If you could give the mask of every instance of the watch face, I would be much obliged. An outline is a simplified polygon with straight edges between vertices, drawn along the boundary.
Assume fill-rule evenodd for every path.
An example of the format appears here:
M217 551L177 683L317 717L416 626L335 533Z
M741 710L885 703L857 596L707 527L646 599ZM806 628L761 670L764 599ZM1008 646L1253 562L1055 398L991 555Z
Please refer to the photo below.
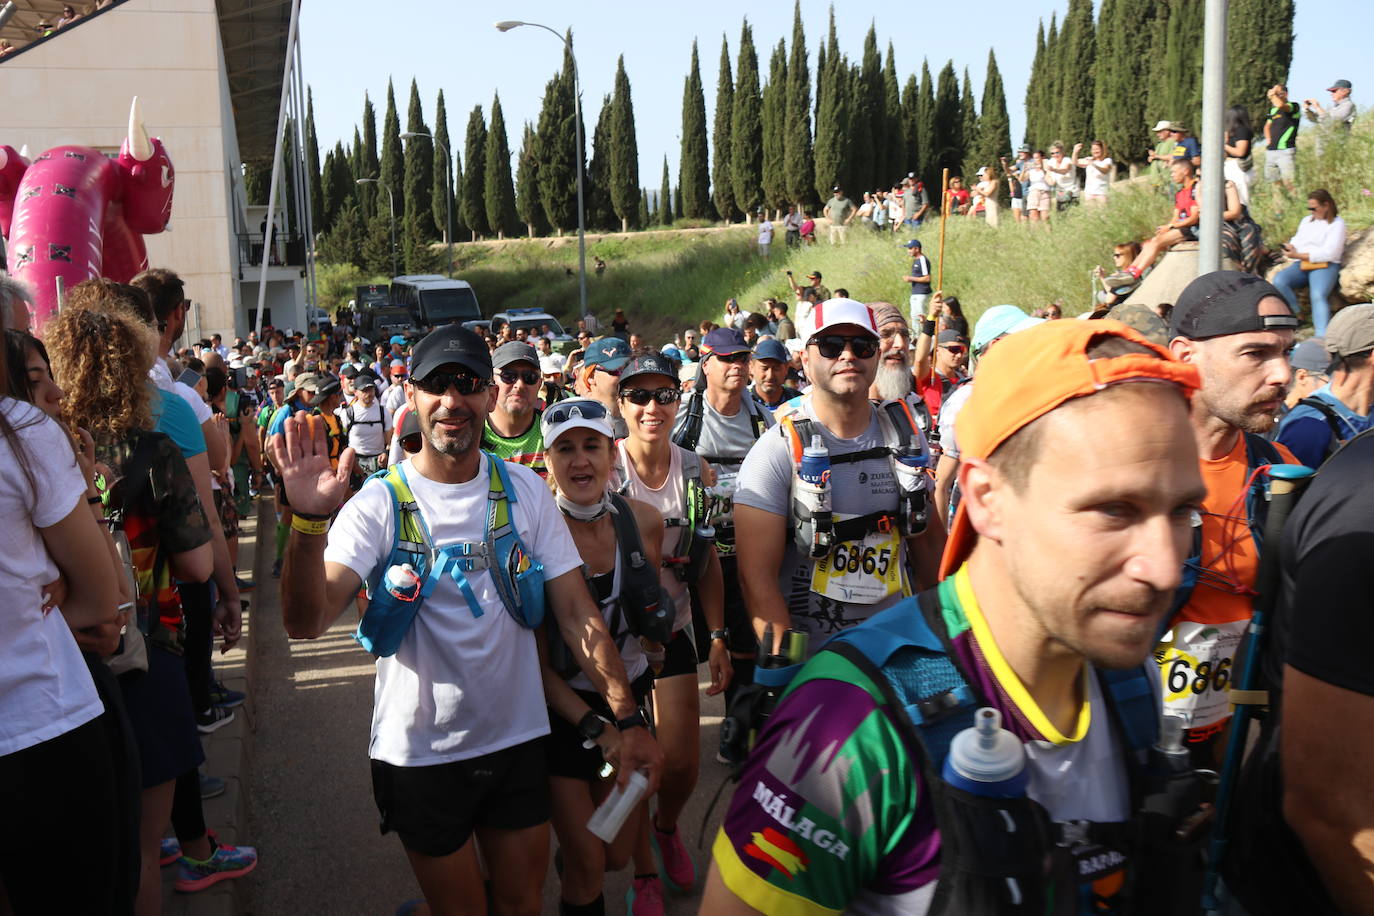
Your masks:
M600 736L605 726L605 720L593 712L588 712L578 724L579 730L585 739L593 740Z

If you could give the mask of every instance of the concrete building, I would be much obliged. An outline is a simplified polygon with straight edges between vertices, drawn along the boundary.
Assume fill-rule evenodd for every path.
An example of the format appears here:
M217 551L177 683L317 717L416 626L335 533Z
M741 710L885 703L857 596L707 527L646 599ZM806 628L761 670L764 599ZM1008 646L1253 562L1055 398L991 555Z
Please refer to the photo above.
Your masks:
M188 336L245 334L255 318L263 245L260 231L266 208L246 205L243 162L271 161L285 64L290 0L118 0L95 10L89 0L74 7L90 13L57 30L42 27L57 20L64 4L53 0L18 0L19 11L0 32L17 49L0 59L0 81L7 103L0 107L0 143L27 148L31 157L55 146L77 143L114 155L125 135L132 97L138 96L148 132L163 141L177 171L170 231L146 237L150 266L166 266L181 274L194 305L188 319ZM278 239L269 253L265 322L279 326L306 326L306 234L278 218Z

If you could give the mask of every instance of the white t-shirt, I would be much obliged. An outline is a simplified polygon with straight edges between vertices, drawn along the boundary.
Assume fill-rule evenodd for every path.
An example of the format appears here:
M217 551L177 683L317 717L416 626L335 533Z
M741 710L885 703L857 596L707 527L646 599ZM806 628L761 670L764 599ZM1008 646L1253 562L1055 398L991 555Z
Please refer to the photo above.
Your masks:
M379 390L380 399L389 412L393 414L401 408L406 402L405 386L401 383L390 386L383 390Z
M534 635L505 611L488 570L467 576L483 613L476 617L453 579L446 575L423 605L395 655L377 660L369 757L398 766L426 766L472 758L511 747L546 734L549 728ZM380 480L370 480L343 508L329 532L324 560L345 565L365 580L386 560L392 543L395 523L389 492ZM490 467L483 455L476 476L463 484L442 484L425 478L408 458L402 467L436 545L481 541L486 523ZM547 485L529 468L506 464L516 501L512 507L518 532L527 551L544 564L546 580L580 568L581 558Z
M774 232L774 228L772 222L766 218L758 225L758 244L771 244Z
M938 424L940 432L940 442L943 453L956 460L961 458L955 432L955 423L959 412L972 393L973 381L961 386L942 403L938 418Z
M0 437L0 516L6 523L0 526L0 679L0 758L63 735L99 716L104 710L83 658L60 611L41 612L43 586L58 578L59 570L47 552L38 530L63 521L80 503L86 488L71 445L60 426L30 405L6 397L0 400L0 411L11 424L24 451L33 482L31 487L7 439Z
M386 446L386 431L393 421L391 412L375 396L371 406L365 406L359 401L339 407L335 412L347 432L348 446L353 447L358 456L370 457L381 454Z
M189 404L195 414L197 423L202 425L212 417L212 410L194 389L187 385L172 379L170 372L162 358L155 359L149 374L158 388L176 394Z
M1079 159L1079 164L1083 166L1085 171L1084 194L1088 196L1105 196L1108 192L1113 161L1109 156L1099 161L1089 158ZM1107 169L1100 172L1099 167Z

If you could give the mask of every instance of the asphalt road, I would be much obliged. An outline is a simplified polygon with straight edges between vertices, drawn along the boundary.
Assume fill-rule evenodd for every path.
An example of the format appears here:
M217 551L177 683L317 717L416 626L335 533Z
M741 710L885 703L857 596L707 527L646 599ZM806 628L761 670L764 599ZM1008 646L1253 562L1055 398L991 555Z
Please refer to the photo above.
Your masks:
M260 863L251 881L245 882L247 911L258 916L310 913L386 915L420 894L397 837L380 835L366 756L374 679L371 659L350 637L355 622L346 617L323 637L313 641L288 641L281 623L277 580L270 578L270 539L257 572L260 587L255 608L255 651L253 683L256 725L248 782L249 834L260 852ZM692 896L667 896L668 914L697 913L710 844L730 791L717 803L702 849L698 850L703 813L727 772L714 758L722 705L720 698L706 698L703 691L701 774L699 788L679 823L698 866L697 890ZM631 876L628 870L606 876L607 913L622 914ZM558 881L552 869L544 878L544 913L558 913Z

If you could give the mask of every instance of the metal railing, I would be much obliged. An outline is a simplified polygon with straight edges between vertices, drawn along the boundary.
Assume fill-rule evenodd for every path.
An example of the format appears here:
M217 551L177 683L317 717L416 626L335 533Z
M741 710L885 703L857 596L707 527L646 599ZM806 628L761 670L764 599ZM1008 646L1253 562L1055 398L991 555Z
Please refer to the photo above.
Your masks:
M287 234L273 233L272 252L269 252L268 266L297 267L305 267L305 249L303 236L299 234ZM239 252L239 262L242 267L258 267L262 265L264 239L262 233L251 233L236 235Z

